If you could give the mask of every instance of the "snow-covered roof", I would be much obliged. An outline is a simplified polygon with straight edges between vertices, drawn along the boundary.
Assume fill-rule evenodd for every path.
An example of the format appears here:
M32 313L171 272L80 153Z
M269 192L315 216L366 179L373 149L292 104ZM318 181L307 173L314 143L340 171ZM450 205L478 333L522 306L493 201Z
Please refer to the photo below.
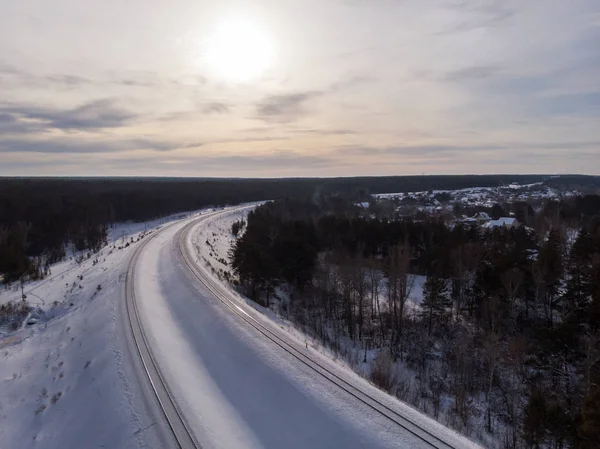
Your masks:
M513 217L502 217L497 220L492 220L487 223L486 222L486 227L490 228L497 227L508 226L508 227L512 226L516 223L516 219Z
M355 203L355 207L356 206L364 208L368 208L370 204L368 203L370 202L358 202L360 203Z
M487 212L481 212L477 213L476 217L480 218L484 220L490 220L491 218Z

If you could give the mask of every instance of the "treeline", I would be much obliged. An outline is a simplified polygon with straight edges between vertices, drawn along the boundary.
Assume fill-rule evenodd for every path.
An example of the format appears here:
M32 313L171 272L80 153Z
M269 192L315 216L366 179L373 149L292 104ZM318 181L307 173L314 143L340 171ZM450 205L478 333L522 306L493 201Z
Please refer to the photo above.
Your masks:
M231 255L232 266L245 291L258 302L269 306L279 286L290 290L290 300L282 303L290 317L335 350L348 352L347 341L355 348L376 349L390 361L378 357L371 375L375 383L437 417L443 411L451 425L466 432L483 427L503 447L598 448L600 440L600 197L592 195L560 201L549 201L533 216L534 221L546 223L539 232L527 227L486 231L474 227L448 226L440 220L402 221L357 217L352 204L326 204L322 206L289 200L268 203L249 214L245 232L237 241ZM427 275L421 305L415 306L409 301L415 274ZM406 366L414 373L418 388L411 389L412 381L394 377L394 366Z
M65 257L65 249L71 244L77 250L94 250L103 245L108 227L116 222L148 220L175 213L210 206L220 206L252 201L287 197L309 199L318 203L320 196L336 192L351 198L359 199L371 193L435 189L451 189L483 185L493 186L515 181L524 183L541 181L548 177L539 175L493 175L489 176L420 176L365 178L295 179L197 179L175 178L0 178L0 273L7 282L23 277L42 277L48 270L48 266Z

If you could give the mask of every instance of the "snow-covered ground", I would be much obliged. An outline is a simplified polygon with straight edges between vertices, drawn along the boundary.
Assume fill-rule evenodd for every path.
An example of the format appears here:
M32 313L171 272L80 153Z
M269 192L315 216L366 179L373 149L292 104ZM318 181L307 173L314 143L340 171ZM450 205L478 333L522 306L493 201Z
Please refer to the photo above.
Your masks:
M225 308L210 293L191 278L175 251L176 234L188 221L190 215L171 217L175 224L161 231L143 251L136 272L136 289L142 317L154 352L171 389L193 430L206 448L263 447L267 448L396 447L421 447L416 439L344 393L268 341ZM25 285L26 299L36 306L37 323L16 330L0 329L0 448L61 448L108 447L113 448L166 447L163 428L135 364L136 358L124 320L123 284L128 262L142 235L154 232L169 219L150 223L121 225L110 231L108 246L79 263L74 258L54 265L50 278ZM194 247L200 250L199 262L212 265L215 276L227 271L227 253L232 241L231 222L245 218L247 211L231 213L226 222L214 220L195 234ZM298 347L308 346L306 350L346 378L374 390L371 384L355 375L345 362L333 360L333 355L271 312L252 304L276 330L281 329ZM375 389L380 400L402 410L427 427L460 443L457 447L477 447L422 414ZM0 291L0 303L19 300L20 289ZM414 288L412 301L418 304L420 287ZM423 283L417 276L415 286Z
M181 216L176 216L152 222L119 225L109 231L109 244L90 258L78 264L74 257L51 266L51 275L42 281L25 283L26 300L35 308L33 314L38 322L13 332L0 327L0 448L36 448L53 449L99 447L114 448L161 447L160 435L156 433L154 419L146 412L149 406L135 379L125 329L122 324L121 307L124 274L127 262L141 235ZM21 300L20 287L0 290L0 304Z
M237 239L231 232L233 223L239 221L246 221L251 208L237 210L221 216L217 219L213 220L207 220L202 227L198 227L198 233L195 237L202 259L213 271L222 277L226 273L230 271L229 262L229 251Z

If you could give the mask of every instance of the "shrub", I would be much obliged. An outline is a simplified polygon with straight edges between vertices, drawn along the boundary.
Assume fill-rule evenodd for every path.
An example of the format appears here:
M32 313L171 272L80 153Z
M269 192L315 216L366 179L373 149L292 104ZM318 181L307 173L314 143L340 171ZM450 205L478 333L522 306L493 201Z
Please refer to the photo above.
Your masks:
M30 308L26 301L20 301L16 302L9 302L0 306L0 325L4 325L8 324L12 330L16 330L28 314L29 314Z
M374 365L371 372L371 381L380 388L386 391L390 391L393 385L392 364L391 357L386 352L379 352L376 357Z

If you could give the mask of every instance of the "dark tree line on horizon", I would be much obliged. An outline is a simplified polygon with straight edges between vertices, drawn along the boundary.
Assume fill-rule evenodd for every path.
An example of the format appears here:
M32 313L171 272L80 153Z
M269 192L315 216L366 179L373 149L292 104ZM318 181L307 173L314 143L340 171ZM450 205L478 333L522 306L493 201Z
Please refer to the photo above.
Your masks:
M439 219L393 220L357 216L356 207L335 197L319 205L290 200L267 203L249 214L245 231L238 239L230 257L241 287L252 298L263 305L284 307L282 312L311 334L342 355L349 355L348 344L359 352L363 347L380 348L370 379L378 385L438 418L443 403L450 401L449 424L464 432L476 432L481 426L506 448L600 448L600 195L590 195L558 201L550 200L530 218L538 230L524 226L512 229L483 230L474 226L449 226ZM410 307L409 298L414 274L427 275L420 307ZM393 366L400 362L414 373L418 388L412 391L408 380L394 378ZM281 287L290 294L280 305L274 298Z
M548 175L501 175L469 176L419 176L364 178L231 179L189 178L0 178L0 272L8 282L23 277L42 277L47 271L49 265L64 258L68 247L78 250L94 251L104 244L108 227L118 222L151 220L171 214L207 207L287 197L309 199L317 202L321 196L334 192L358 199L370 193L438 189L452 189L484 185L494 186L512 182L530 183L548 180ZM575 177L567 182L582 184L599 182L594 177Z

